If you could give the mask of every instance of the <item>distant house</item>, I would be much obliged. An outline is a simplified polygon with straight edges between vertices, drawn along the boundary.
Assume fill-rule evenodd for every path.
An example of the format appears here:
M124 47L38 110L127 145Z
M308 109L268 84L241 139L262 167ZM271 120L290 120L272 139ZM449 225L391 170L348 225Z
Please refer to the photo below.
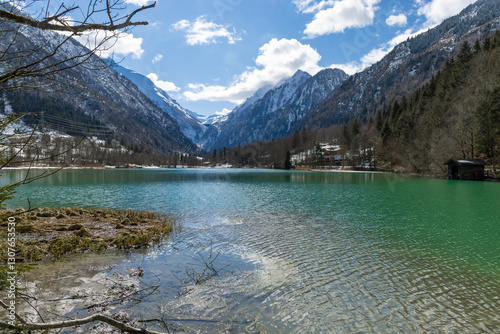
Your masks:
M325 160L330 162L331 164L340 165L344 159L345 154L346 155L347 151L346 149L342 149L340 145L334 145L322 144L322 151L323 157Z
M486 162L481 159L462 159L452 158L443 164L448 166L448 178L456 180L483 180L485 173L484 173Z

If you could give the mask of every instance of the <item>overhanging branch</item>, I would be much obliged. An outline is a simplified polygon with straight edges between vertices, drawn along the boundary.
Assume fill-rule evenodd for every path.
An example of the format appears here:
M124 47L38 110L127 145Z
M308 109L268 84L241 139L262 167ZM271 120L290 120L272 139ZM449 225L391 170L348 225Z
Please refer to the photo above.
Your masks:
M143 6L135 10L130 14L124 17L124 22L114 25L112 19L108 24L92 23L86 23L74 25L63 25L50 23L51 20L45 19L41 21L24 16L15 14L5 10L0 9L0 19L8 20L9 21L43 30L50 30L64 32L70 32L76 34L82 33L86 31L96 30L111 31L123 29L128 27L144 25L148 25L148 21L142 21L132 22L132 18L139 12L155 7L156 2L152 3L153 4ZM50 17L59 21L62 14L61 14ZM108 2L107 7L108 14L111 9ZM66 10L64 14L69 12L71 10ZM79 7L74 7L73 10Z

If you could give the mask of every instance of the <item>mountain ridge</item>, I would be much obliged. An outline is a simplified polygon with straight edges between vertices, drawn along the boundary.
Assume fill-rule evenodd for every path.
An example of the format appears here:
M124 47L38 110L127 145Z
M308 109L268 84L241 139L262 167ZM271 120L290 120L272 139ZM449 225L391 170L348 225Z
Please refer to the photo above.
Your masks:
M192 153L198 152L198 148L182 133L178 124L166 113L160 109L138 89L136 85L112 69L101 58L93 54L88 57L84 66L80 65L63 70L55 80L46 82L43 77L33 79L29 86L42 86L44 90L23 90L23 101L28 110L13 110L20 113L44 111L46 115L51 115L52 110L43 110L41 106L34 103L46 99L60 99L65 101L68 105L66 109L82 119L90 117L103 126L107 126L111 134L101 139L116 140L126 147L135 147L152 152L163 153L173 153L177 152ZM6 38L0 40L0 46L15 55L23 50L34 50L26 57L17 57L19 67L38 58L42 59L52 52L56 53L51 58L52 62L59 63L76 56L82 52L90 52L84 46L74 39L68 39L64 44L65 36L51 31L42 31L29 27L22 27L21 32L12 37L13 41ZM15 24L3 22L3 28L14 31L20 28ZM57 113L56 117L73 121L63 110ZM34 98L37 94L41 99ZM7 48L5 43L9 43Z
M465 8L461 13L447 19L443 23L396 46L382 59L361 72L354 74L332 93L304 118L296 124L295 129L299 129L305 126L314 129L324 128L336 124L345 123L357 117L363 119L369 114L373 114L380 108L385 108L397 99L410 94L419 86L431 78L434 72L441 67L449 56L457 53L461 43L467 39L472 45L475 39L482 35L489 34L500 27L500 7L495 0L480 0Z
M183 134L196 144L200 142L201 138L207 129L205 125L190 111L183 107L170 97L170 95L159 87L149 78L137 72L121 66L113 61L108 61L110 67L134 83L142 93L146 95L157 107L164 111L173 118L180 127Z
M261 91L233 110L226 121L220 124L216 135L211 132L212 140L208 142L208 149L228 147L247 144L253 141L264 141L286 136L292 129L292 124L302 117L305 113L304 109L309 109L314 106L344 80L348 77L341 69L325 69L313 76L299 69L292 77L280 82L271 89L265 89L265 94ZM300 107L305 104L310 107Z

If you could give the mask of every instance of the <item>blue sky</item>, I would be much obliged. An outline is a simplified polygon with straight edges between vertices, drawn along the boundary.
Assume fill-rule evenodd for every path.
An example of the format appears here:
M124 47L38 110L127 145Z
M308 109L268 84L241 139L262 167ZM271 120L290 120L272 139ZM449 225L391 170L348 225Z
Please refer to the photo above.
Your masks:
M140 13L135 19L150 21L148 26L134 28L112 48L116 58L122 60L121 65L148 76L186 108L203 115L227 112L243 101L261 87L274 84L293 75L299 68L313 75L323 68L332 67L341 68L351 75L379 60L400 42L441 22L446 18L455 14L476 0L417 0L409 1L387 0L158 0L155 8ZM130 11L138 6L151 3L145 0L127 0Z

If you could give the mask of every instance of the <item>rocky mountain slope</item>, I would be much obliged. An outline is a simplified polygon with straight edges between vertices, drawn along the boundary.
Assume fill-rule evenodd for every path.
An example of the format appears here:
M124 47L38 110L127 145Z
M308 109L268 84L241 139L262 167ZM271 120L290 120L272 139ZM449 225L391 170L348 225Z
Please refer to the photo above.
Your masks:
M500 7L497 0L480 0L464 9L461 13L446 20L441 24L430 30L398 45L380 61L365 70L350 77L314 110L309 113L295 125L295 130L305 126L312 128L320 128L349 121L356 117L361 118L374 113L378 110L390 106L394 100L410 94L442 67L448 56L457 54L463 41L467 40L472 46L476 39L486 35L490 35L496 30L500 28Z
M286 136L290 134L296 122L302 118L308 110L314 107L342 82L348 77L343 71L336 69L325 69L314 76L299 70L289 79L279 83L273 89L264 88L248 99L231 113L226 121L220 124L215 135L213 129L210 133L213 137L212 141L207 141L209 148L235 147L240 144L244 145L254 141L264 141Z
M16 112L42 112L53 119L70 125L67 131L58 127L58 131L67 132L79 122L91 119L102 128L106 126L105 139L117 139L122 145L161 153L184 152L194 153L199 149L182 132L180 127L172 117L152 102L134 83L111 68L97 56L93 55L86 61L85 66L77 66L63 70L57 75L56 80L48 80L44 76L26 81L28 86L38 85L42 89L10 92L6 95ZM0 47L15 56L23 50L31 50L26 57L16 57L17 66L23 66L37 57L41 59L56 50L55 55L46 62L58 63L88 51L79 43L71 38L61 48L57 49L65 37L60 34L26 27L18 28L14 25L2 21L2 28L21 32L0 40ZM66 108L55 110L45 108L50 100L64 101ZM21 99L23 103L23 110L16 110L16 106ZM49 130L55 122L44 123Z
M207 129L205 125L191 112L184 108L168 95L169 94L157 86L147 77L139 73L121 66L112 61L110 66L116 71L134 83L151 101L155 103L157 107L169 114L176 122L180 127L183 134L196 144L200 142L201 138Z

